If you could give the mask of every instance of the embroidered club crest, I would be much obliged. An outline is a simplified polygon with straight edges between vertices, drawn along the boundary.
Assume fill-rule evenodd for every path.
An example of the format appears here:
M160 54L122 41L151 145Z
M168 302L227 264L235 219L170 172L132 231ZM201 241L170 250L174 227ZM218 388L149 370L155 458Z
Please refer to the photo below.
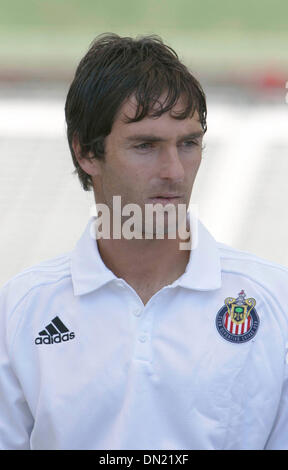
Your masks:
M240 343L247 342L255 336L259 326L259 318L255 308L256 302L255 298L250 298L246 299L246 294L242 289L237 298L227 297L224 302L225 305L218 311L216 318L216 327L221 336L228 341L235 343Z

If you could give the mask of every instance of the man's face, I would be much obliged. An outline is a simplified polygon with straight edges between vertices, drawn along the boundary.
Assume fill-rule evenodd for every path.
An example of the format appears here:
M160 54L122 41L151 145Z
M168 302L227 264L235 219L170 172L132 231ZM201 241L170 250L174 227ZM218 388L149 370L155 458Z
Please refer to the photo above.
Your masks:
M131 203L139 205L144 215L145 204L161 203L184 204L188 207L193 185L201 161L203 130L196 110L192 118L177 120L168 113L162 114L159 118L146 117L140 121L131 123L124 123L124 114L134 118L136 106L136 98L132 97L124 103L115 120L111 132L105 139L105 159L99 163L99 172L92 177L96 203L106 203L111 211L112 209L113 196L121 196L121 206ZM183 104L179 100L173 109L171 113L183 111ZM196 137L190 134L199 134Z

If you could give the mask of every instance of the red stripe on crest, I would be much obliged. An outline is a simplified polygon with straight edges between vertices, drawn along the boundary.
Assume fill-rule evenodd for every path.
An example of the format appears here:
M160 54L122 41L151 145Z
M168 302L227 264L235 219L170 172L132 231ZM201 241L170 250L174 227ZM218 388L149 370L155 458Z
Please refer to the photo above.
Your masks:
M250 328L251 322L251 318L249 314L248 321L247 332Z

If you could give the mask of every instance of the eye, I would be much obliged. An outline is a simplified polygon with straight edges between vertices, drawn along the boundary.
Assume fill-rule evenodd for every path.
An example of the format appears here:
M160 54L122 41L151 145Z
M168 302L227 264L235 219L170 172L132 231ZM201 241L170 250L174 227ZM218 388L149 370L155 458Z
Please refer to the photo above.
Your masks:
M187 147L189 147L198 146L199 145L197 141L190 140L188 141L183 142L183 144L188 144L183 146Z
M135 148L139 150L144 150L149 149L154 145L150 142L146 142L142 143L138 145L135 146Z
M198 141L188 140L190 141L184 141L183 144L184 148L189 150L195 147L200 147L201 144L201 150L203 151L206 147L206 145L205 144Z

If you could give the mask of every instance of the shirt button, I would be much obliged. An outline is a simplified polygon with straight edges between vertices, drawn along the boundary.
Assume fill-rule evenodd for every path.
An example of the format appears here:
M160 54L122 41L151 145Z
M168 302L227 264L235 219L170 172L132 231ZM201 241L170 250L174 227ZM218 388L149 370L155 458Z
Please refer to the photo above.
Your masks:
M139 307L135 309L133 313L134 313L134 315L138 317L139 315L140 317L142 309Z
M144 334L141 334L139 337L139 341L143 342L142 343L146 342L147 338L148 337Z

